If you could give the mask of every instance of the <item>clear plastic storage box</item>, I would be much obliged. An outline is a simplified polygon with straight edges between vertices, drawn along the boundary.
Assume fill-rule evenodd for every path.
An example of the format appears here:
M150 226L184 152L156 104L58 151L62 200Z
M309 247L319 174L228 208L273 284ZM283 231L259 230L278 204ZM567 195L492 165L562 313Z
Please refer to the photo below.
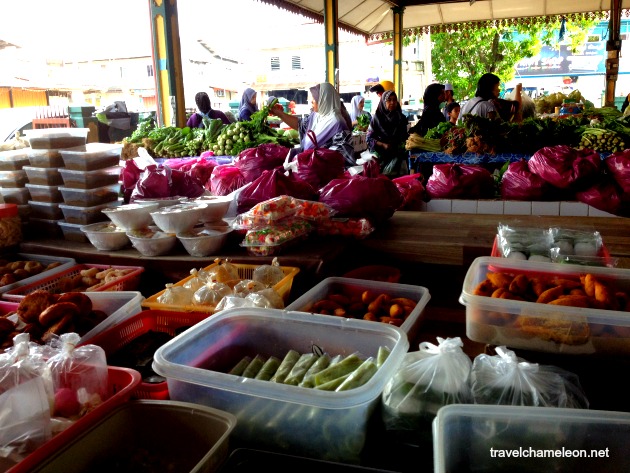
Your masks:
M59 207L59 203L42 202L34 201L29 201L28 203L30 206L32 211L31 215L36 218L49 219L59 219L63 218L63 213Z
M29 162L31 167L50 168L56 169L64 166L60 152L56 149L33 149L29 151Z
M557 353L574 354L602 353L620 355L630 355L630 307L627 303L623 310L609 310L601 308L569 306L493 297L475 294L476 287L485 280L489 272L515 275L524 274L532 284L534 280L549 279L567 285L571 281L579 284L580 277L588 274L605 284L612 293L630 294L630 270L617 268L512 260L508 258L494 257L481 257L474 260L466 274L460 300L466 307L466 332L469 339L479 342L496 345L504 345L511 348ZM618 301L622 302L621 295L615 295Z
M63 187L59 187L65 203L66 205L90 207L116 201L119 198L120 184L116 183L108 186L90 189L79 189Z
M153 370L167 378L170 399L208 405L234 414L238 420L234 435L241 446L249 446L336 461L357 462L364 447L369 419L378 403L385 384L397 369L409 347L406 335L400 328L389 325L303 313L251 308L225 310L202 321L159 348L154 355ZM282 360L289 350L307 354L318 348L324 353L347 356L354 353L376 357L380 347L389 348L391 353L369 381L359 387L340 392L306 388L227 374L245 355L275 356Z
M42 185L32 184L26 184L25 187L29 190L30 196L33 201L51 203L56 203L63 202L63 196L59 190L58 186Z
M64 221L60 219L43 219L30 216L28 221L27 230L26 228L27 234L41 238L42 235L46 235L47 238L55 238L62 237L63 233L59 224Z
M26 172L22 169L18 170L10 170L0 171L0 187L24 187L28 180Z
M23 169L28 177L28 182L31 184L53 186L58 186L63 184L63 180L59 171L59 168L25 166Z
M24 187L8 188L1 187L0 190L5 203L10 203L20 205L28 204L30 198L30 194L28 189Z
M441 408L433 422L434 473L469 472L541 472L572 473L577 471L600 472L630 472L630 458L626 453L630 438L630 413L566 408L453 404Z
M23 148L21 149L4 151L0 152L0 171L21 170L24 166L29 164L29 160L28 156L29 148Z
M89 128L42 128L40 129L34 129L24 130L25 135L32 149L41 150L45 150L76 147L86 144Z
M63 204L58 204L63 214L66 223L85 225L99 222L108 221L107 215L102 212L103 209L115 207L122 205L123 199L119 199L116 201L110 202L103 204L88 207L78 206L74 206Z
M95 143L89 143L82 146L60 150L61 155L66 168L72 170L91 171L115 166L119 164L122 148L122 144Z
M63 187L83 189L90 189L115 184L119 181L120 174L122 169L119 165L92 171L86 171L60 168L59 172L63 180Z
M67 222L62 219L57 221L63 237L65 240L79 242L90 243L87 237L83 231L81 231L82 224L76 224Z

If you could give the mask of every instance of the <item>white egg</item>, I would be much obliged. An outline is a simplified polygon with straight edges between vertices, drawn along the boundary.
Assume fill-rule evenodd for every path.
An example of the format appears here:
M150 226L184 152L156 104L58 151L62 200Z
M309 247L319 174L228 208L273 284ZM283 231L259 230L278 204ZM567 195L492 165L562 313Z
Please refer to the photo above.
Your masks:
M574 246L575 255L584 256L597 256L597 250L596 246L594 242L577 242Z
M561 240L557 242L556 241L556 246L560 249L559 253L563 255L573 255L574 253L574 247L572 242L568 240Z
M527 260L527 256L523 253L518 251L511 251L507 257L508 258L519 260Z
M538 254L531 254L528 260L530 261L547 262L551 262L551 259L547 256L542 255Z

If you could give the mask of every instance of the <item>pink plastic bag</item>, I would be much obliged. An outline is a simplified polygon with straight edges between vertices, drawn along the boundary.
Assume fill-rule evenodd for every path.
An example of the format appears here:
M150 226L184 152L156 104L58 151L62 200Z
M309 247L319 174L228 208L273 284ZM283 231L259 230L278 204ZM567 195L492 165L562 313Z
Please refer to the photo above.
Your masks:
M477 165L466 165L454 163L447 163L434 165L432 174L427 181L426 190L428 197L432 199L437 198L472 199L491 198L494 196L494 180L489 171L482 167Z
M258 203L283 195L285 195L305 200L315 200L317 196L317 191L307 182L292 175L287 176L279 169L263 171L261 175L239 194L237 201L237 209L238 213L243 213L248 211Z
M529 159L529 169L555 187L562 189L582 190L594 184L600 173L601 159L598 153L592 150L578 150L565 145L559 145L541 148Z
M604 161L605 167L623 192L624 196L623 195L624 200L630 200L630 150L624 150L624 151L612 154Z
M319 201L328 205L337 211L336 217L347 217L366 218L375 223L383 221L391 217L404 201L403 196L396 185L390 179L376 178L369 178L361 176L356 176L350 179L334 179L321 189Z
M120 177L121 179L124 202L127 203L129 202L131 195L142 173L142 171L137 165L133 159L125 160L125 164L121 172Z
M142 172L133 190L129 201L133 203L136 199L147 198L162 198L171 196L171 168L165 166L149 165Z
M419 173L407 175L396 178L392 180L396 185L403 196L403 204L396 210L419 210L424 200L425 189L422 183L423 176Z
M552 186L546 181L536 174L532 173L529 168L528 163L524 158L518 161L511 163L501 179L501 195L504 200L516 200L535 201L548 200L552 191Z
M576 197L578 201L585 203L599 210L616 215L621 215L623 206L622 199L623 192L612 178L607 176L602 176L599 181L589 188L585 190L576 193Z
M296 156L297 166L296 176L310 183L316 190L333 180L344 175L344 157L340 152L324 148L318 148L316 139L313 132L309 130L309 136L315 145L315 147L302 152Z
M245 185L246 182L240 170L234 165L227 164L225 165L218 165L213 169L210 180L210 189L212 194L222 196L227 195Z
M242 151L234 162L234 165L239 168L244 177L247 182L251 182L260 176L263 171L270 170L282 166L290 149L274 143L262 144L254 148L250 148Z

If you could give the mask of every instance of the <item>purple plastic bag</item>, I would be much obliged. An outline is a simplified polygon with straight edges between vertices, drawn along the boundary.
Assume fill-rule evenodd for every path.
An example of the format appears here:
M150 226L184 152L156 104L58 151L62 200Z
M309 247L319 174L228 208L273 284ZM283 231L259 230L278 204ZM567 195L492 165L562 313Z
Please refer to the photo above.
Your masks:
M397 210L421 210L421 205L424 201L425 188L422 183L423 177L421 173L414 173L416 174L407 175L392 179L392 180L403 196L403 202Z
M162 198L171 196L171 175L172 171L170 167L159 165L148 165L142 172L134 188L129 201L133 203L136 199L149 198Z
M309 183L290 174L287 177L282 170L278 169L263 171L261 175L239 194L237 201L237 212L242 213L246 212L259 203L282 195L286 195L304 200L316 200L317 192Z
M615 181L619 186L623 192L623 200L630 200L630 149L615 153L606 158L604 162L606 168Z
M616 215L621 215L623 206L622 199L623 192L618 186L613 178L608 176L603 176L593 185L587 189L576 193L576 197L578 201L585 203L597 209Z
M204 194L205 190L203 185L193 176L186 172L178 170L172 170L171 177L171 183L170 196L179 196L191 198L195 198Z
M494 180L489 171L482 167L477 165L466 165L454 163L447 163L434 165L432 174L427 181L426 190L428 197L432 199L437 198L474 199L487 198L492 198L494 195Z
M558 145L550 147L541 148L529 159L529 169L552 185L560 189L582 190L593 185L599 176L601 165L601 159L598 153L592 150L578 150L565 145Z
M270 170L282 166L289 152L289 148L273 143L262 144L254 148L250 148L242 151L234 162L234 165L239 168L244 177L247 182L251 182L258 178L263 171Z
M133 159L125 160L125 165L121 171L120 178L121 178L124 203L129 203L132 194L139 179L142 174L142 171L137 165Z
M546 181L536 174L532 173L529 168L528 163L525 159L510 163L501 180L501 195L504 200L516 200L535 201L548 200L552 191L552 186Z
M230 164L226 164L224 165L218 165L213 169L210 180L210 189L212 194L220 196L227 195L245 185L246 183L241 171L235 166Z
M346 217L367 218L373 223L381 222L391 217L402 204L404 200L403 196L394 182L384 178L371 178L360 176L356 176L350 179L333 179L327 185L320 189L319 201L328 205L337 211L336 217Z
M315 147L302 152L296 156L297 165L296 176L306 181L317 189L329 183L331 180L342 177L344 173L345 158L340 152L324 148L318 148L316 140L312 131L309 131L309 136L315 144Z

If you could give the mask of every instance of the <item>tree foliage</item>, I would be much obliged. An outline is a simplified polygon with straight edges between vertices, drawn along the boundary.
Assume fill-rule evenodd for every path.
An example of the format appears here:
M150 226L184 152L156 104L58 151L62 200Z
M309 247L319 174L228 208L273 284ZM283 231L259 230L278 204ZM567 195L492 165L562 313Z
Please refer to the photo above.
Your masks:
M559 48L558 33L560 29L560 21L544 24L534 22L513 27L502 26L474 29L474 28L431 34L432 49L431 56L433 73L436 80L443 83L447 82L452 83L460 99L474 96L477 81L481 75L488 72L496 74L504 83L514 79L516 64L522 59L532 57L539 54L543 45ZM575 22L567 22L565 39L570 42L570 46L573 51L585 42L587 34L597 22L593 20L583 20Z

